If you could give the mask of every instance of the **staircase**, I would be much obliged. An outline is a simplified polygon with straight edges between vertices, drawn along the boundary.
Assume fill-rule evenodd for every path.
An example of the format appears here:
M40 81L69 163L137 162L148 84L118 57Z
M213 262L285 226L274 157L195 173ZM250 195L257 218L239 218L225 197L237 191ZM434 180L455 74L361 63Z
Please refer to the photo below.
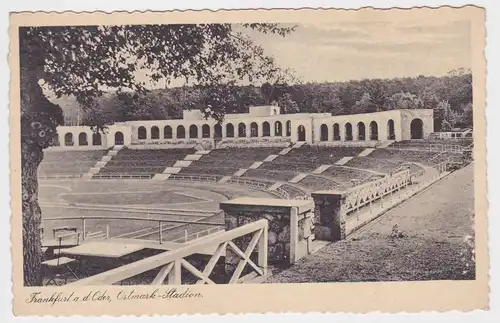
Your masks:
M309 174L305 173L300 173L289 181L291 183L297 183L301 181L303 179Z
M164 171L160 174L155 174L152 179L155 180L165 180L169 178L172 174L176 174L180 172L182 168L187 167L189 167L193 161L199 160L202 156L207 154L211 152L210 151L204 150L201 150L197 151L193 154L189 154L185 156L183 160L177 160L173 166L171 167L166 167Z
M97 162L96 163L89 171L89 172L83 175L82 178L85 179L92 179L94 175L98 174L101 168L105 167L106 163L112 160L113 156L117 155L120 150L125 146L121 145L116 145L110 150L109 150L107 154L101 158L101 160Z

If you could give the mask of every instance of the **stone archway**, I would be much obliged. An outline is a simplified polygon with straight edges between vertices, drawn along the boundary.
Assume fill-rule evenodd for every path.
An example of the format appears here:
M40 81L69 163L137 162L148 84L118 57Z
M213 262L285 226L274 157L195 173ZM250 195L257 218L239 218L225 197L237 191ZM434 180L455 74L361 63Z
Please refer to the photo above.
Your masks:
M306 141L306 134L305 127L303 125L299 125L301 126L298 126L297 131L298 141L302 141L300 142Z
M115 133L114 137L114 141L115 145L123 145L124 143L124 136L122 132L119 131Z
M423 139L423 122L421 119L417 118L412 120L410 125L411 139Z

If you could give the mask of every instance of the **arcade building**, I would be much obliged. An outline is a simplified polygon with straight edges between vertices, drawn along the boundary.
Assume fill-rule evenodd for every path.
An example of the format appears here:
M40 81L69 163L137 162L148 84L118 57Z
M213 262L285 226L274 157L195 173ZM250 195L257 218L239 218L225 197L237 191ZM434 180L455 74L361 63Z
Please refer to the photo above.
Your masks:
M58 126L58 140L55 149L69 149L88 150L107 149L119 144L132 147L164 145L183 143L189 144L240 141L256 139L282 140L292 142L304 142L310 144L358 144L385 141L398 141L414 139L426 139L434 130L433 109L406 109L360 114L333 116L327 113L311 113L281 114L278 106L255 106L249 108L249 112L240 114L227 114L223 122L219 124L214 120L205 120L200 110L183 110L183 119L131 121L118 123L109 126L104 133L94 133L88 126Z

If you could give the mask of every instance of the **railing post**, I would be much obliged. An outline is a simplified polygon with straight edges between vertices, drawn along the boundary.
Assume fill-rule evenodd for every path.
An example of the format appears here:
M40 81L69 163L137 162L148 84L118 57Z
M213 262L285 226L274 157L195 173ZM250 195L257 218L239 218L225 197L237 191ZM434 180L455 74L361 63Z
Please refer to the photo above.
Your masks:
M174 260L174 265L168 276L168 284L171 285L181 285L182 280L181 279L181 259L178 259Z
M109 224L107 224L106 227L106 239L109 239Z
M186 229L184 233L185 233L184 235L184 239L186 243L188 240L188 230Z
M264 226L262 229L263 231L259 239L258 246L258 261L257 265L261 268L263 272L263 276L265 277L267 276L268 264L268 222L266 221Z
M82 241L86 240L85 239L86 233L85 234L86 230L86 222L84 217L82 217Z
M157 222L159 223L158 226L158 232L159 240L159 244L162 244L162 222L161 220Z

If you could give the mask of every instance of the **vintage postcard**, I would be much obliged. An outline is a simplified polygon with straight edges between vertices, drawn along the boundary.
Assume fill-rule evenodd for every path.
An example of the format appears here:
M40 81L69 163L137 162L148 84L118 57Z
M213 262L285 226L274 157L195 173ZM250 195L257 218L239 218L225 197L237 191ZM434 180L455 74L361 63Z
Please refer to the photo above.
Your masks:
M341 10L335 9L85 13L12 13L10 19L10 139L12 211L13 303L15 315L124 315L293 312L407 312L487 309L489 300L485 126L485 12L481 7Z

